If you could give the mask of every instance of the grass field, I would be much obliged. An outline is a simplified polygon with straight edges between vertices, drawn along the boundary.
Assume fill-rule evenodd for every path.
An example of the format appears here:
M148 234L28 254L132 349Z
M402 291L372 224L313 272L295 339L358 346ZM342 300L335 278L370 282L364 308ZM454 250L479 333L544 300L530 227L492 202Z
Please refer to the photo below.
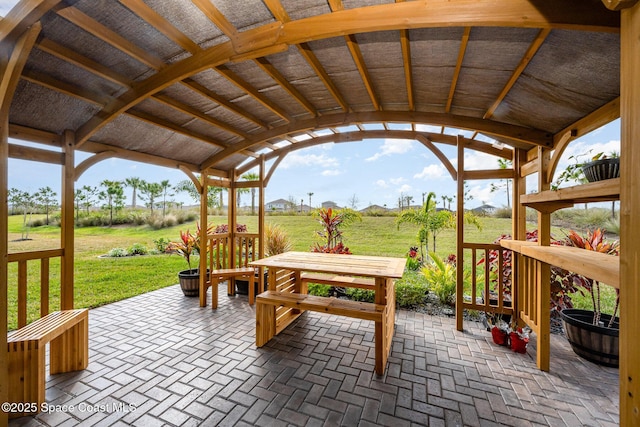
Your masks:
M179 256L166 254L119 258L98 258L113 248L127 248L137 242L152 250L155 240L161 238L178 239L180 230L196 230L195 222L155 231L147 226L88 227L75 229L75 307L95 307L171 285L177 283L177 272L187 268L186 262ZM363 217L361 222L357 222L344 229L344 243L356 254L404 257L411 246L416 244L417 227L405 224L397 228L392 217ZM32 240L17 241L21 236L22 216L11 216L9 220L9 253L36 250L60 248L60 228L51 226L44 226L31 229L29 236ZM308 251L317 240L316 233L320 227L311 216L268 216L266 222L280 225L289 233L296 251ZM482 231L468 225L465 232L467 242L492 243L501 234L510 232L512 222L508 219L482 218ZM38 318L39 302L39 262L30 262L28 266L28 321ZM9 328L15 328L17 321L17 263L11 263L9 270ZM455 230L444 230L437 238L437 253L442 256L455 252ZM59 258L51 261L51 310L59 308ZM238 222L247 224L250 232L257 232L257 216L238 217ZM213 216L208 219L215 224L226 224L226 217ZM577 296L578 306L589 306L590 300ZM611 293L605 292L605 299L609 305L613 305Z

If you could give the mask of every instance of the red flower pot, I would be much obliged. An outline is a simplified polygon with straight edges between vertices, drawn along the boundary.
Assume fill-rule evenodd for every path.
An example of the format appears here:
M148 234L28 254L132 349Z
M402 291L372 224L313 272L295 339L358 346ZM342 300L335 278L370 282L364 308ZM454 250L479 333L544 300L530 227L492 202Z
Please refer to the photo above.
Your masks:
M508 337L507 332L495 326L491 329L492 336L494 343L499 344L497 345L507 346L508 344Z
M510 346L512 350L518 353L526 353L526 349L528 342L528 338L522 338L515 332L511 332L510 335L510 342L511 342Z

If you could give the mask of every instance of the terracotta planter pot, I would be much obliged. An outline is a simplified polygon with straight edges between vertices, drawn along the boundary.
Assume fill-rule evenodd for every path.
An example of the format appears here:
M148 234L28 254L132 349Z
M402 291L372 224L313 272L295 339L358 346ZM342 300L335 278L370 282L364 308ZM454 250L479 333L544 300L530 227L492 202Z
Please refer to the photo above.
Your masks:
M491 329L492 336L494 343L495 343L502 346L507 346L508 344L508 336L507 332L495 326Z
M587 360L604 366L615 367L619 367L619 326L617 317L612 327L592 325L594 312L585 310L573 309L566 309L561 312L564 327L567 338L575 353ZM601 321L607 326L612 317L606 314L601 314Z
M528 345L528 339L524 339L519 336L516 332L511 332L510 335L510 348L514 351L518 353L526 353L527 343Z

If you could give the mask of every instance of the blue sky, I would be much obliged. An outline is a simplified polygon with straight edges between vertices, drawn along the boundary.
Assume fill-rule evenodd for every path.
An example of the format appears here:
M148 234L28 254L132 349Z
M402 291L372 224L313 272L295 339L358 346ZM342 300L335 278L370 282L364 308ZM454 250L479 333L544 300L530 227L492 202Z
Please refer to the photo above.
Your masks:
M440 162L431 152L416 141L384 139L372 139L359 142L322 145L291 152L275 171L266 192L266 200L285 199L304 200L305 205L309 203L309 192L314 193L311 199L312 206L318 206L321 202L331 200L342 206L349 206L354 195L358 202L356 206L361 209L371 204L385 205L395 207L401 194L412 196L414 203L420 203L424 192L435 192L440 203L442 195L455 196L455 183ZM123 180L130 177L139 177L152 183L167 179L174 183L187 178L180 170L153 166L119 159L108 159L93 166L77 181L76 188L86 185L97 187L102 180ZM9 186L33 193L43 186L50 186L56 193L60 194L61 168L57 166L10 159L9 164ZM562 170L566 166L569 156L589 152L619 150L619 120L572 142L565 152L558 169ZM505 191L490 192L491 181L469 181L469 187L474 198L464 207L471 208L486 203L496 206L506 205ZM497 158L488 155L467 150L465 154L466 169L487 169L497 167ZM457 160L456 148L442 144L436 144L455 165ZM189 204L193 203L186 194L178 194L173 199ZM87 153L78 152L76 159L77 164L88 157ZM242 204L250 204L250 199L245 196ZM129 201L131 192L127 188L126 193ZM533 183L529 188L536 189Z
M309 204L308 193L312 192L311 203L314 207L325 201L331 200L342 206L349 206L354 196L357 200L356 208L362 209L371 204L396 206L401 194L413 197L414 203L421 203L423 193L432 191L436 193L441 204L441 196L455 196L455 183L436 157L417 141L372 139L361 142L322 145L294 152L288 155L276 170L266 190L266 200L291 199ZM139 177L147 181L156 182L168 179L174 184L187 178L181 171L117 159L109 159L90 168L76 183L76 188L86 185L97 187L102 180L123 180L130 177ZM9 187L34 192L42 187L49 186L59 195L61 182L61 168L57 166L10 159L9 164ZM591 152L619 150L619 120L587 135L569 145L559 166L560 171L566 166L569 156ZM465 207L470 208L486 203L496 206L506 205L505 191L490 192L490 181L473 181L468 184L473 198ZM468 152L464 155L466 169L488 169L497 167L497 158L485 154ZM456 166L456 147L436 144ZM0 15L4 16L18 2L14 0L0 0ZM173 197L178 202L193 203L186 194L178 194ZM88 157L87 153L77 152L76 164ZM439 128L424 126L418 130L439 132ZM445 133L470 135L470 133L447 129ZM250 203L249 197L244 197L243 204ZM126 189L127 198L130 202L130 190ZM529 188L535 189L532 183Z

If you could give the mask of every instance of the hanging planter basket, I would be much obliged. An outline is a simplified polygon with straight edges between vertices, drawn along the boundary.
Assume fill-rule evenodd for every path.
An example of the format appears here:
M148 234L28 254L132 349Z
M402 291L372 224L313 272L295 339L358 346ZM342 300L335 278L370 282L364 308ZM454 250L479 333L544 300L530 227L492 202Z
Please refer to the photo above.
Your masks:
M582 168L585 177L589 182L593 182L616 178L620 176L620 166L619 158L608 158L606 159L601 159L585 164Z

